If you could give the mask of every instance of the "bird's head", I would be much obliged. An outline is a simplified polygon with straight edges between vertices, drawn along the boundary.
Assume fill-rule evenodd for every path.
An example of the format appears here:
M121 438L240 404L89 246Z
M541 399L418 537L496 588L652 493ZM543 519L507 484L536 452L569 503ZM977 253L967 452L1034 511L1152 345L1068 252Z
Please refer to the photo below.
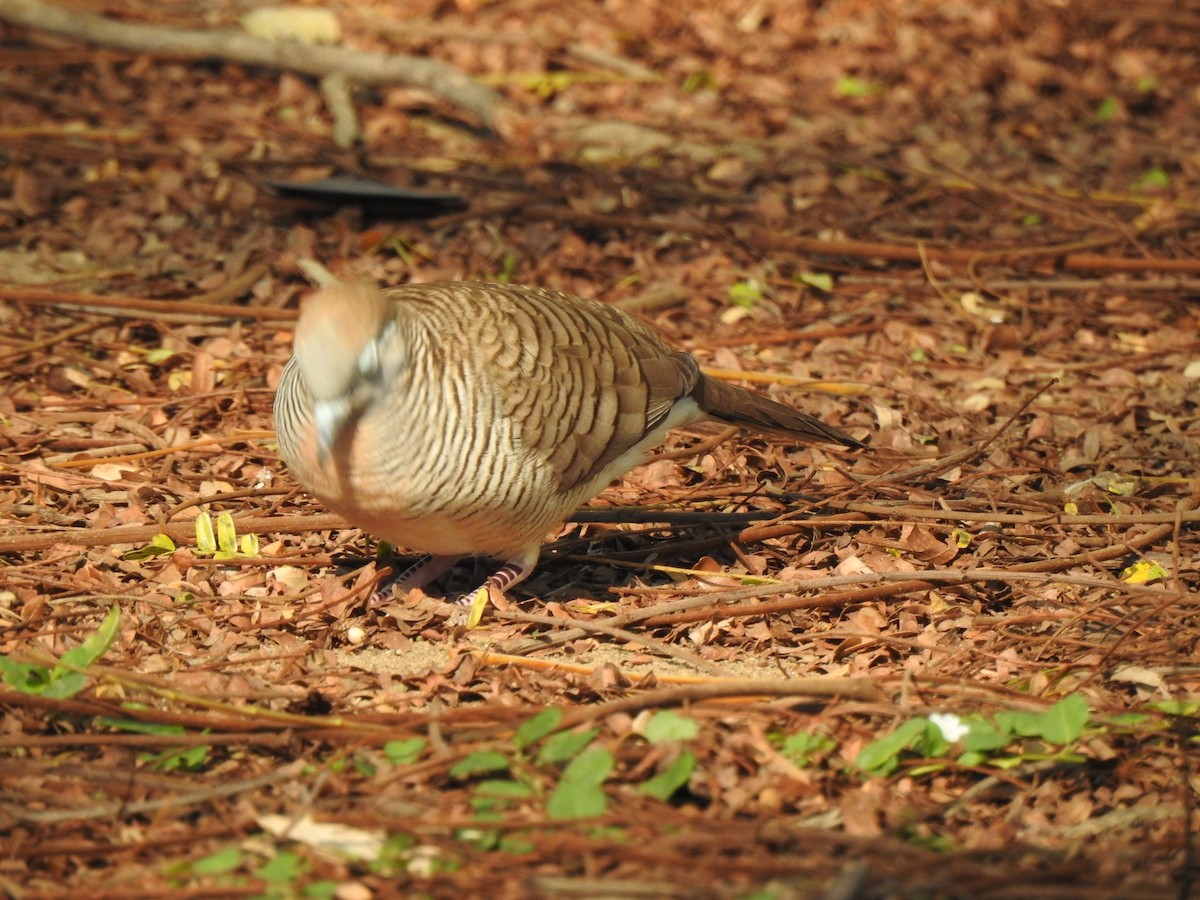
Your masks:
M319 460L324 462L347 424L375 398L391 375L385 346L391 334L392 321L386 296L377 288L360 285L340 284L319 290L302 304L295 334L294 355L312 399Z

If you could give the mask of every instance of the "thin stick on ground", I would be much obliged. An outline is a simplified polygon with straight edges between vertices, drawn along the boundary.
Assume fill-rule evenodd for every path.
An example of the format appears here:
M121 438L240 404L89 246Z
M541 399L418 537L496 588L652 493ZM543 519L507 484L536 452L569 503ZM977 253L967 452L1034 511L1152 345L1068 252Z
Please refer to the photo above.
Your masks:
M292 41L276 42L259 39L239 30L192 30L125 22L78 11L68 11L39 0L0 0L0 19L32 29L46 31L93 44L143 52L228 60L322 77L338 73L359 84L404 83L423 88L470 112L492 131L502 133L508 126L504 119L514 116L503 97L454 67L433 59L397 54L369 52L353 47L303 45Z

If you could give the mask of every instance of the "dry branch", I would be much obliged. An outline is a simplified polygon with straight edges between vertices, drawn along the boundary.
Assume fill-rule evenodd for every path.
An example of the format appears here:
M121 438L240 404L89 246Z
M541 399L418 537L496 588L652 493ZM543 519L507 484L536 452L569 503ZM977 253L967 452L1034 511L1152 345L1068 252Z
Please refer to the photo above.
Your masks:
M301 72L321 78L338 73L355 83L372 84L400 82L420 87L470 112L491 130L501 134L505 129L505 118L512 116L503 97L454 67L435 60L407 55L369 52L350 47L302 45L296 42L275 42L258 39L240 30L189 30L118 21L82 12L72 12L35 0L0 0L0 19L35 30L46 31L93 44L141 52L224 59L281 70Z
M1022 263L1029 267L1048 259L1054 259L1061 271L1124 273L1171 273L1179 275L1200 275L1200 259L1181 258L1108 256L1074 251L1080 243L999 249L952 247L839 239L808 238L755 225L739 225L732 228L733 236L753 250L770 254L787 253L800 255L920 264L924 261L969 266L985 263L1015 267ZM729 231L719 226L679 216L632 216L595 213L547 203L534 203L519 210L525 218L601 228L636 230L655 234L674 233L702 236L723 241L729 240Z
M195 302L122 297L109 297L32 288L22 288L0 285L0 297L12 301L32 305L80 308L90 312L105 310L124 310L161 315L189 315L197 318L236 319L289 322L296 319L297 311L288 309L275 309ZM0 0L1 5L7 0Z

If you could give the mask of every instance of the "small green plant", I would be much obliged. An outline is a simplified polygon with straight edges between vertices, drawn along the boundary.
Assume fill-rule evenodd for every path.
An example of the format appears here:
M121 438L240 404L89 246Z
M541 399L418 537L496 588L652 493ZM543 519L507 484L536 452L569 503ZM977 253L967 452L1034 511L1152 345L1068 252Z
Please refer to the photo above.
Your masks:
M734 283L729 289L728 294L731 305L748 309L760 302L764 297L764 287L756 278Z
M212 887L227 886L241 892L245 887L248 879L256 879L265 883L261 893L257 894L260 900L273 900L287 898L311 898L323 900L336 896L337 882L325 880L305 880L311 869L311 863L300 854L290 851L275 852L260 863L258 854L251 853L231 844L195 860L178 860L166 867L165 874L172 884L180 888L194 885L197 880Z
M563 715L560 709L545 709L521 725L514 733L511 752L483 748L462 758L450 769L450 777L461 780L479 779L474 786L471 806L483 821L497 818L513 809L544 798L547 816L562 820L590 818L605 814L609 803L603 787L617 763L611 750L597 743L598 728L559 731ZM667 766L637 787L640 793L665 801L688 782L695 768L695 757L683 748ZM648 718L640 736L652 744L681 743L696 737L699 728L693 720L672 711L662 711ZM492 848L505 839L497 832L471 829L469 837L476 846ZM561 765L561 773L547 771Z
M232 514L226 511L218 514L215 531L212 518L207 512L202 512L195 518L196 554L200 556L210 556L216 559L229 559L239 557L256 557L259 553L259 543L257 535L249 534L238 537ZM177 548L173 540L167 534L159 533L154 536L148 545L126 552L122 558L128 560L141 560L174 553Z
M602 785L615 766L615 759L611 751L604 747L591 744L567 764L558 783L547 800L546 809L551 819L572 819L596 817L605 813L607 809L607 798L602 789Z
M683 84L682 89L685 93L693 93L705 89L712 89L717 87L717 82L713 75L707 70L698 70L688 74Z
M507 251L501 262L501 268L498 272L491 276L490 280L505 284L511 283L517 271L518 263L518 257L516 253L512 251Z
M1153 193L1165 191L1170 187L1171 179L1167 171L1161 167L1155 167L1142 172L1132 185L1133 190L1146 193Z
M928 717L909 720L890 734L864 747L853 762L855 768L868 775L890 775L906 760L934 759L939 761L913 767L907 774L918 775L941 769L948 765L944 760L956 746L961 750L956 760L959 765L976 767L986 765L1002 769L1012 768L1028 761L1046 759L1083 760L1064 749L1078 741L1090 717L1086 701L1080 695L1068 695L1040 714L1004 710L990 720L978 714L962 717L952 714L934 714ZM1059 748L1048 752L1027 740Z
M156 753L139 754L139 759L149 764L151 768L161 771L173 771L177 770L192 771L201 770L208 763L212 749L210 745L200 744L190 747L178 747ZM111 728L123 732L148 735L173 736L187 734L185 728L179 725L158 723L108 717L97 717L94 724Z
M394 765L409 765L415 763L423 753L427 743L424 738L411 738L409 739L389 741L384 745L383 752L388 761Z
M803 768L813 764L818 756L823 756L833 750L838 744L832 736L821 732L801 731L791 735L773 734L768 737L784 757L797 766Z
M1110 121L1121 111L1122 107L1121 101L1117 98L1111 95L1104 98L1098 106L1092 115L1092 120L1096 123L1105 123Z
M802 272L793 275L793 280L799 283L806 285L824 293L828 293L832 292L834 285L833 277L830 273L808 272Z
M835 83L834 92L838 97L858 98L882 93L884 89L882 85L853 75L844 75Z
M86 638L80 645L65 652L60 661L63 665L48 666L18 662L7 656L0 656L0 674L7 685L23 693L57 699L72 697L83 688L87 677L76 669L84 669L98 661L112 645L117 633L120 620L120 608L114 605L98 629Z
M244 859L242 851L237 846L227 846L216 851L191 863L189 868L194 875L223 875L231 873L243 865Z
M690 751L684 750L665 768L642 784L638 789L639 793L666 802L680 789L688 784L695 769L696 759Z

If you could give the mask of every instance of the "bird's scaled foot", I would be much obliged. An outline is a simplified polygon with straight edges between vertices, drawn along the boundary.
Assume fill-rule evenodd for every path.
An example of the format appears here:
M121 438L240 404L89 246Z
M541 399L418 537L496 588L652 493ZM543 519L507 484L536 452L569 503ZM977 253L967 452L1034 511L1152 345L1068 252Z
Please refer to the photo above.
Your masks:
M411 590L426 585L453 567L463 557L459 556L443 556L427 555L397 575L386 577L371 596L370 601L372 605L395 596L404 596Z

